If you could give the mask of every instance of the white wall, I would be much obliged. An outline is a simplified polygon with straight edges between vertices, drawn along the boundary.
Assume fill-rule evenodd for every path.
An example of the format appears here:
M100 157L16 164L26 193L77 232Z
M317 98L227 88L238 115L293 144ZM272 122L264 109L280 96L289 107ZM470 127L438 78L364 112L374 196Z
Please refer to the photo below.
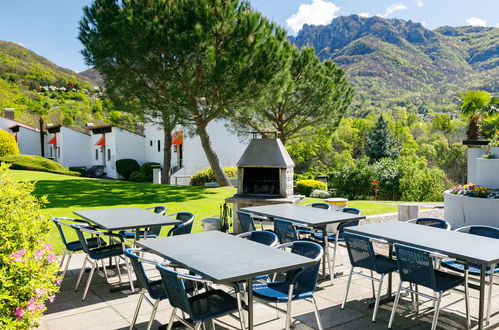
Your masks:
M145 158L147 162L156 162L162 164L163 162L163 152L164 144L163 146L164 136L164 131L162 127L157 124L148 123L144 125L144 134L145 132L144 142ZM158 151L158 141L160 141L160 151Z
M39 132L31 129L26 128L21 126L17 134L17 140L19 148L21 154L42 156L41 155L40 140L40 136ZM45 146L45 155L47 156L48 149ZM45 135L45 143L47 140L47 135Z
M61 148L61 156L58 160L64 167L77 166L88 166L90 163L90 136L65 127L61 127L60 131L57 135L57 146Z

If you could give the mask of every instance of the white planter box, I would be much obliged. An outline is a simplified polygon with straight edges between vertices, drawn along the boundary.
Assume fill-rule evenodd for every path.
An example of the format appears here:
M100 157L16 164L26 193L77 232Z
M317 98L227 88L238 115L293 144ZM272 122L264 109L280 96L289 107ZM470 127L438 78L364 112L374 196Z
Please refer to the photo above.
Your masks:
M476 159L482 156L485 152L483 148L468 148L467 153L467 182L470 183L476 183Z
M499 228L499 199L493 199L470 197L459 195L452 195L447 190L444 194L444 219L449 222L454 230L455 229L463 226L476 225L487 225Z
M477 185L484 186L490 189L499 189L499 159L492 159L476 158L476 180L475 182Z
M492 147L491 149L491 153L495 158L499 158L499 147Z

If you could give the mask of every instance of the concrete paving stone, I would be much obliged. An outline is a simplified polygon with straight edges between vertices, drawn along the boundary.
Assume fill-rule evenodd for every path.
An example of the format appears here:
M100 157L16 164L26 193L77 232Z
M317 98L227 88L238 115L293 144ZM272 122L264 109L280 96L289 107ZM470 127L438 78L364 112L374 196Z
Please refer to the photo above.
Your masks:
M339 305L320 309L319 313L323 326L326 327L336 326L343 323L349 322L356 319L361 318L365 316L365 314L352 309L346 308L343 310L341 310ZM306 324L311 327L317 328L317 324L314 312L311 310L307 313L303 313L300 315L295 315L294 318L300 322Z
M122 317L111 308L109 307L99 309L55 319L44 321L42 322L40 329L54 330L73 329L71 330L87 329L91 327L104 327L112 322L123 321Z
M81 296L77 295L74 291L71 292L67 291L63 291L58 293L53 303L47 303L47 310L43 319L48 320L69 316L76 314L104 308L108 307L108 304L102 299L94 295L89 295L84 302L81 300Z

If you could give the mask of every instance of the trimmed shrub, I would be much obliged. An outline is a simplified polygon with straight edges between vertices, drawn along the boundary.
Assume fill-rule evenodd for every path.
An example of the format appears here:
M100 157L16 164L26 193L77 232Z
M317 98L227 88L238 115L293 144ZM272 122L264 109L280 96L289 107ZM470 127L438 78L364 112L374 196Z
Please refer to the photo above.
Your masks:
M17 144L14 137L9 133L5 131L0 129L0 157L6 156L9 155L18 155L20 152Z
M216 180L215 179L212 168L206 168L202 170L191 176L191 185L196 186L203 186L205 182L206 183L209 182L213 182ZM225 167L224 170L228 177L231 178L236 178L237 176L237 168L235 167Z
M155 162L145 162L141 167L141 171L145 176L147 181L151 181L152 182L153 177L153 173L152 166L160 165L159 163Z
M80 172L70 171L58 163L49 159L43 157L31 155L8 155L0 158L0 162L11 164L10 169L23 170L40 171L66 175L79 176Z
M116 169L118 173L119 174L127 180L129 180L130 175L134 172L136 171L140 171L141 168L137 161L133 159L121 159L116 161Z
M44 216L41 208L46 201L45 197L38 199L31 194L34 189L34 184L27 182L16 182L8 174L8 164L0 164L0 171L0 233L0 301L0 329L28 329L37 326L37 321L46 309L45 305L46 301L53 301L60 279L56 277L58 261L46 239L52 222Z
M295 192L309 197L312 192L313 191L317 189L321 190L325 190L326 188L326 184L322 182L316 180L312 180L311 179L307 180L301 180L296 182Z
M330 175L330 186L336 188L340 196L350 199L362 199L374 194L372 183L374 179L374 168L368 163L368 157L364 157L355 160L354 162L349 162L344 164Z
M73 172L77 172L80 173L80 176L85 177L87 176L87 169L84 167L68 167L69 170Z
M331 197L331 195L328 191L317 189L314 189L310 195L310 197L315 198L327 198Z
M141 171L135 171L131 173L129 177L129 181L136 182L143 182L148 181L148 179L145 174Z

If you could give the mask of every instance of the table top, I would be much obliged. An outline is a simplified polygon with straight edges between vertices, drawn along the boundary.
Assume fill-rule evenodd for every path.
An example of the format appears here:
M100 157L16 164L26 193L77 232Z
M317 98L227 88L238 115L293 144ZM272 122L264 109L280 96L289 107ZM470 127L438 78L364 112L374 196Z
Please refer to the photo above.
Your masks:
M362 219L366 216L337 211L331 211L323 209L291 204L276 204L272 205L249 207L242 208L241 211L270 217L283 219L313 227L323 227L329 224L339 223L353 220Z
M311 265L315 262L312 259L241 238L217 231L209 231L198 233L159 238L140 241L135 244L151 250L160 256L177 264L182 265L196 273L218 283L229 283L248 279L256 276L285 271Z
M74 211L74 213L82 218L91 222L105 230L111 231L149 227L155 226L174 225L182 223L181 221L136 207L127 207L125 208L116 208L98 209Z
M385 222L345 228L345 231L359 234L371 237L384 239L391 243L398 243L412 246L441 253L450 257L477 263L491 265L499 262L499 239L495 239L481 236L447 230L438 228L399 221Z

